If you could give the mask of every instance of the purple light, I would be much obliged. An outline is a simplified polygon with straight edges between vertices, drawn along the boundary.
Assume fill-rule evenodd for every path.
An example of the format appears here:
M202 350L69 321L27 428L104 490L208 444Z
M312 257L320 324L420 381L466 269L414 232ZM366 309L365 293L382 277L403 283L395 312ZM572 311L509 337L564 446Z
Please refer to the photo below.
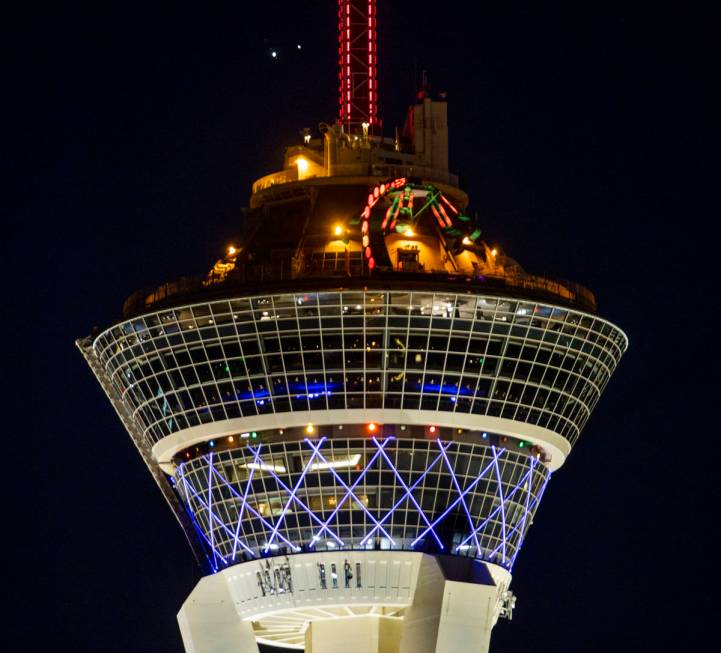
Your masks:
M493 510L479 526L474 529L472 533L465 538L456 548L457 551L460 546L465 545L474 534L482 531L485 527L501 510L501 506L500 505ZM505 497L505 501L509 501L522 486L529 477L530 472L526 472L519 482Z
M250 512L263 523L268 530L272 530L273 526L264 518L258 512L250 503L246 503L244 508ZM241 495L233 487L220 473L217 469L214 468L214 473L230 491L234 495L238 498L242 499ZM294 550L299 550L299 547L293 544L279 532L278 537ZM243 546L242 540L238 542Z
M529 510L529 504L533 478L533 472L535 468L536 460L533 456L530 459L530 467L527 476L528 478L526 491L525 504L523 518L521 524L519 541L510 563L512 565L519 550L521 545L525 530L525 526Z
M182 462L179 469L180 479L186 487L186 495L187 499L186 512L189 515L194 527L201 537L209 544L211 544L196 519L194 514L190 506L190 496L188 493L189 489L183 473L183 465ZM214 573L218 571L217 565L209 559L211 565Z
M410 491L411 493L431 470L443 457L439 454L429 466L410 487L409 492L405 493L384 516L380 521L379 524L383 524L393 513L398 506L405 500ZM375 531L377 527L374 527L363 539L359 545L364 546L365 544ZM452 445L450 441L445 448L446 449Z
M539 492L534 500L529 507L529 511L534 509L540 502L542 498L549 481L550 481L551 475L549 472L545 477L543 481ZM513 556L511 560L510 566L512 567L519 552L525 536L525 532L521 532L519 537L519 541ZM530 483L529 485L529 492L530 490Z
M452 478L453 483L460 496L461 493L461 489L456 476L448 458L445 450L439 442L439 448L450 473ZM472 519L465 500L461 494L461 502L467 517L472 532L474 528L474 523ZM475 531L473 534L476 545L476 549L479 553L481 550Z
M290 493L289 497L276 523L264 549L266 553L269 549L278 532L279 527L283 520L291 503L294 499L296 493L303 482L308 471L309 470L316 455L320 455L317 449L314 449L314 453L310 457L304 468L302 473L293 489ZM318 449L319 449L327 438L323 437L319 440Z
M247 502L247 498L251 485L255 470L254 466L250 471L243 496L241 504L238 510L238 517L234 537L234 543L232 553L232 559L235 560L237 552L237 546L239 541L238 536L241 526L243 510L244 510ZM258 453L256 454L254 462L258 465L258 457L260 453L261 445L259 444L258 449Z
M342 505L348 495L352 496L368 517L373 521L392 543L394 547L396 544L392 537L379 525L376 519L368 510L338 474L335 469L331 466L319 450L322 442L316 447L314 447L311 441L306 438L305 441L313 450L328 466L328 468L335 478L347 491L346 497L341 502ZM380 452L383 453L383 448L376 443ZM383 446L389 442L391 438L389 438L385 441ZM353 487L358 483L356 482Z
M294 499L309 515L313 519L318 523L322 525L322 521L315 515L311 509L296 496ZM288 487L275 473L269 466L268 472L286 492L290 493L291 491ZM328 528L326 528L331 536L342 546L346 544L334 533ZM297 552L301 548L295 545L291 545ZM255 453L252 447L248 446L248 449L253 453ZM268 527L272 530L273 526L272 525ZM277 536L282 538L279 532Z
M232 531L227 526L209 507L204 501L199 493L194 490L184 477L182 478L187 490L191 493L193 498L199 503L201 508L204 507L208 512L210 519L208 521L208 530L212 533L212 526L211 519L215 520L228 534L233 535ZM227 561L224 556L218 552L212 541L204 534L203 535L206 541L213 548L214 556L220 557L226 565ZM240 540L239 544L255 557L256 554L246 545Z
M489 469L494 465L492 461L467 488L463 492L453 503L451 503L441 515L433 521L431 527L433 527L443 520L467 493L471 491L480 481ZM425 529L411 544L412 547L425 536L429 529Z
M519 543L516 552L520 549L521 541L524 533L520 529L521 524L517 523L506 535L507 539L516 532L519 532ZM490 554L489 558L495 556L498 552L502 545L501 543ZM537 504L539 499L535 499L530 505L529 509L533 509ZM509 568L513 563L513 556L511 560L508 564ZM507 502L510 497L506 497ZM528 513L524 513L524 517Z
M453 547L454 554L472 543L476 549L476 557L501 564L508 569L512 568L525 538L530 519L540 502L551 475L535 457L528 457L525 468L517 469L523 475L513 487L504 487L500 464L506 449L490 445L492 459L463 490L464 480L456 476L448 450L454 443L437 440L438 452L422 472L409 470L407 481L385 449L393 438L371 437L376 449L363 469L339 472L322 450L327 438L304 440L311 453L299 475L278 474L272 464L265 464L262 458L262 444L247 447L246 461L253 460L244 489L239 479L232 484L224 477L222 464L215 468L215 460L220 458L211 451L199 458L208 465L208 470L196 469L187 475L185 463L178 466L177 487L185 497L187 509L193 525L209 548L207 557L214 572L235 562L240 548L255 557L272 549L281 541L296 552L302 549L287 538L285 522L294 504L300 506L316 529L307 545L311 550L325 534L343 548L346 544L330 526L347 503L357 503L366 518L367 532L360 542L353 537L353 547L364 547L374 535L381 534L397 547L392 535L393 529L384 527L401 504L410 503L418 513L423 530L410 544L411 549L430 534L441 550L445 548L435 528L455 509L466 514L470 529L461 542ZM327 518L313 512L301 498L308 475L315 463L316 468L327 469L337 489L343 488L344 494ZM377 464L379 472L385 467L392 472L400 497L389 510L372 512L360 499L355 491ZM426 513L413 492L438 465L437 473L450 474L456 497L434 520L432 512ZM254 491L255 472L260 469L277 482L277 489L287 492L280 515L265 519L249 500ZM466 499L484 478L489 485L495 480L497 484L495 494L489 486L490 498L497 497L499 503L495 508L484 502L478 512L492 511L476 527L470 508L473 502ZM256 528L250 543L246 542L247 520L257 518L262 528ZM225 506L226 488L235 500L230 510L237 506L237 522ZM429 443L428 459L434 446ZM330 478L323 472L326 485ZM196 492L193 483L201 485ZM217 539L214 530L220 526ZM491 541L497 546L490 551ZM411 483L415 474L420 475Z
M215 572L218 569L215 560L217 556L222 560L224 564L228 564L224 556L217 551L211 541L202 530L191 510L191 515L194 523L198 531L206 542L209 544L213 553L213 560L212 564ZM181 471L181 480L182 480L187 492L186 496L194 498L201 507L205 507L207 511L207 506L200 496L187 481ZM222 527L227 528L211 511L208 511L210 519L208 519L208 528L212 533L212 526L211 519L215 519L220 523ZM190 506L190 499L188 503Z
M329 530L327 526L332 520L350 494L346 494L342 501L338 503L336 507L318 532L313 537L309 543L309 546L314 546L316 542L320 539L320 536L324 530ZM350 490L354 489L362 479L380 454L380 448L373 456L351 487Z
M495 446L492 445L492 449L494 457L494 464L497 480L497 486L500 502L502 525L502 562L506 563L506 524L505 509L502 486L502 482L499 465L498 464L498 455Z
M209 468L208 471L208 495L207 508L210 514L212 514L212 468L213 470L212 457L212 451L207 459ZM211 542L210 543L214 558L214 567L215 565L215 560L216 552L214 544L214 536L212 526L209 529L210 538Z
M431 532L441 549L444 548L442 543L432 527L430 527L430 523L426 515L411 493L408 487L405 483L394 465L384 450L380 447L378 442L374 436L372 439L381 452L381 454L391 469L408 496L418 511L421 517L428 527L431 528ZM446 454L442 444L439 444L444 455Z

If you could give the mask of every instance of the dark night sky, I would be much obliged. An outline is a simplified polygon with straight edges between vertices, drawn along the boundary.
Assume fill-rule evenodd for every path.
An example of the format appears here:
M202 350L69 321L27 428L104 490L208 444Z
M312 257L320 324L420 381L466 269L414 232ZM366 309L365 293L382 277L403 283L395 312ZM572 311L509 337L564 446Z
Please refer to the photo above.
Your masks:
M689 2L670 7L539 3L380 2L381 112L390 131L414 95L416 73L427 68L434 89L448 91L453 164L481 217L486 238L501 245L528 270L578 280L596 292L602 315L625 329L632 344L570 459L551 484L514 572L513 588L519 599L515 619L496 626L493 652L684 650L702 629L696 609L711 593L718 492L691 478L715 452L695 443L718 438L718 425L699 405L718 398L718 381L707 340L718 333L719 104L713 94L720 78L718 17ZM235 231L253 179L279 167L283 144L296 141L299 129L332 119L335 106L335 1L175 7L97 5L91 14L60 4L54 13L30 11L15 24L5 81L5 180L12 180L4 221L10 232L10 296L18 321L6 341L7 358L21 381L6 414L6 443L18 438L28 450L12 450L4 486L14 495L4 539L21 547L8 566L23 577L15 606L22 612L20 650L111 651L181 652L175 614L199 577L185 539L72 341L118 318L123 298L137 287L208 269Z

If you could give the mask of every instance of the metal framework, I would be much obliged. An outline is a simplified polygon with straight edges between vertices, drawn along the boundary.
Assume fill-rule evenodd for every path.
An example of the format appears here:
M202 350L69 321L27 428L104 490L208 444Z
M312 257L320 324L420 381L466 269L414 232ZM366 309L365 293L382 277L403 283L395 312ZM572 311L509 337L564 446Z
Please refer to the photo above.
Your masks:
M339 122L344 125L348 132L359 131L365 122L368 128L374 127L378 121L377 50L376 41L376 0L338 0L339 75Z
M353 439L319 437L295 442L250 445L202 456L176 467L175 484L208 551L213 570L262 556L325 550L377 549L440 552L473 557L511 569L551 474L536 456L492 445L392 437Z
M387 409L432 411L452 422L457 414L496 417L545 428L574 443L627 345L625 335L610 323L590 315L545 304L488 296L402 291L370 291L295 293L238 298L179 307L124 321L100 334L92 345L110 383L137 422L150 446L173 433L204 424L242 417L358 409Z

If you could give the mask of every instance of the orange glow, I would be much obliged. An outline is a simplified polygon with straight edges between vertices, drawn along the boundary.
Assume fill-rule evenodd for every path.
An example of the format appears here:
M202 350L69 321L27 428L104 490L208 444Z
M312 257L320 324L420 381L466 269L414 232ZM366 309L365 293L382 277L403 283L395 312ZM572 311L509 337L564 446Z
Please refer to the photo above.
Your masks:
M435 433L436 431L436 426L430 426L429 429L430 433Z
M228 437L228 442L232 443L233 441L234 443L234 435L233 437L232 435Z
M236 248L232 245L231 244L228 248L228 254L232 256L232 255L236 254Z
M313 424L308 424L305 429L307 434L313 434L315 430Z
M341 236L343 232L343 228L340 226L336 226L334 230L335 235L337 236Z
M369 432L373 433L374 432L377 430L377 425L374 423L369 423L367 427Z
M301 157L296 159L295 163L297 167L299 174L304 174L308 171L309 163L307 159Z

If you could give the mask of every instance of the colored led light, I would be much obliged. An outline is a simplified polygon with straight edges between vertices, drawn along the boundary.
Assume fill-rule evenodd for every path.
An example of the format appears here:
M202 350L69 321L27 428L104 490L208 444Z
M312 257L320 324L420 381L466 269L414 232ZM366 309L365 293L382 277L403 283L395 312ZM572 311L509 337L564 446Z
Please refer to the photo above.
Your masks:
M284 507L279 517L276 521L273 530L264 550L266 553L274 540L289 508L294 499L297 492L303 483L304 479L312 464L314 459L317 455L317 451L314 451L304 468L300 476L292 490ZM325 439L326 438L322 438L318 446L320 447Z
M420 516L429 528L441 550L444 548L443 544L433 528L431 526L426 514L413 496L411 491L403 480L398 471L384 450L380 447L378 442L374 436L373 441L379 449L383 458L391 469L407 495L418 511ZM441 443L440 445L442 453L445 457L445 451Z
M388 532L383 529L375 518L358 498L353 491L369 468L368 465L362 475L358 477L351 487L346 484L332 466L329 466L329 469L337 481L347 492L346 496L338 504L331 517L334 516L348 497L352 497L373 523L376 524L391 542L395 547L395 542ZM306 442L319 456L324 462L328 462L320 452L320 443L316 448L310 440L306 439ZM371 459L373 460L378 457L382 450L391 439L390 438L378 447L378 453ZM319 536L321 533L320 531L315 535Z

